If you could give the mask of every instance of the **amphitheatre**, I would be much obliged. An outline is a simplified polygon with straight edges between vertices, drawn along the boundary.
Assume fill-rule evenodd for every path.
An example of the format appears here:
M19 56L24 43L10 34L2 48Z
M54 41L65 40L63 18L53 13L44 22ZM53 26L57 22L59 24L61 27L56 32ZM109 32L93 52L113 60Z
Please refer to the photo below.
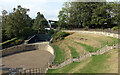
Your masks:
M22 73L25 69L26 70L25 73L29 73L32 69L33 73L118 73L118 43L119 35L117 34L105 32L91 31L64 30L62 31L65 32L71 33L70 35L66 36L63 40L53 43L49 42L51 41L46 41L27 44L25 44L9 48L2 50L3 55L2 60L2 65L3 73L15 73L21 71ZM95 69L99 67L101 68L97 70ZM90 68L90 67L94 65L94 67L92 68ZM95 64L95 62L98 63L98 64ZM104 68L103 65L106 65ZM88 66L89 68L87 69ZM87 70L89 69L90 71Z

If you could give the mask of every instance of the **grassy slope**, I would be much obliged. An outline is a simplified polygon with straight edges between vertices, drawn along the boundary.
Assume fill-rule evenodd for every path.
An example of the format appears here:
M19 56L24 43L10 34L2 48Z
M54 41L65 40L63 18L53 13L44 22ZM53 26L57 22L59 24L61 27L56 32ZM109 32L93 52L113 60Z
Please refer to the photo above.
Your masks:
M96 36L92 35L89 34L89 37L88 34L83 34L79 35L81 33L77 34L73 35L73 34L67 37L63 40L59 41L55 43L53 43L53 47L55 48L56 56L54 62L54 64L57 64L62 62L71 57L72 54L72 57L76 57L75 58L82 55L83 54L87 52L87 54L89 50L89 52L93 52L96 51L100 49L100 47L95 47L94 45L94 47L90 45L87 44L88 43L92 43L91 44L95 43L90 41L90 42L89 41L90 40L92 40L90 39L97 41L101 43L105 46L107 44L106 41L106 40L110 42L112 42L116 41L114 42L117 43L119 41L115 38L103 36L100 37L95 35ZM85 35L87 37L88 41L87 41L85 41L86 42L88 42L85 44L86 43L81 43L85 40L77 41L73 40L76 39L77 39L81 37L83 38L84 37L85 39ZM75 37L78 36L78 38ZM101 38L104 37L103 39ZM71 38L72 36L72 40ZM108 43L110 44L112 43ZM96 43L95 45L97 45Z
M84 47L87 51L92 52L94 52L100 49L97 48L94 48L91 46L84 44L83 44L79 42L74 42L78 44L79 44Z
M48 73L112 73L117 72L118 60L117 53L118 55L118 50L114 50L116 49L112 50L104 54L91 57L84 60L79 63L75 62L77 63L72 63L59 69L52 70L48 70ZM117 65L113 65L113 63L115 64ZM116 60L113 60L114 59ZM109 62L110 61L112 62ZM87 62L89 63L86 63Z
M59 49L59 46L55 45L52 45L55 50L55 55L56 55L53 63L55 64L59 64L59 63L64 61L65 59L65 54L64 49L63 51L60 47Z
M70 50L73 58L77 58L78 57L78 53L77 53L75 48L70 46L67 47L70 49Z

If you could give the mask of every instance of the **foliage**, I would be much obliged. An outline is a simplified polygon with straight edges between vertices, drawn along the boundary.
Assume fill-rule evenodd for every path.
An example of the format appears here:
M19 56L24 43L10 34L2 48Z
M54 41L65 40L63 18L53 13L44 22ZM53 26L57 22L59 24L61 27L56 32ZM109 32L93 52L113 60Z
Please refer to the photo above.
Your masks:
M68 27L77 28L83 28L87 26L90 28L110 28L114 26L113 24L116 23L118 24L119 21L118 21L120 17L119 18L120 14L120 9L119 11L120 7L119 7L120 5L120 4L119 4L116 2L65 2L63 7L61 11L60 11L58 16L59 18L59 25L63 28L65 27L70 28ZM65 26L62 26L63 25Z
M13 38L10 40L8 40L0 44L1 46L2 44L2 49L7 48L13 46L18 45L22 43L23 43L24 39L25 38L15 38L17 37Z
M54 34L54 30L53 29L49 29L51 30L47 33L50 34L52 34L50 35Z
M57 31L61 30L61 29L60 25L59 28L58 26L56 30L59 30Z
M22 8L19 4L18 7L13 9L13 12L12 12L8 14L7 15L7 11L5 10L2 11L2 20L3 18L2 23L2 29L3 33L2 31L3 37L3 41L10 39L14 37L17 37L22 38L22 37L26 38L32 34L33 32L32 33L33 30L31 28L32 23L31 22L32 20L27 13L29 10L30 9Z
M7 40L7 41L1 43L0 45L2 45L15 40L18 38L14 37L16 38L12 38L11 40Z
M39 30L43 30L44 28L48 26L48 21L45 19L43 14L39 14L41 13L39 12L38 11L37 16L34 21L33 28L34 30L38 30L39 33Z
M84 29L84 30L88 30L89 29L87 25Z
M120 27L116 26L112 28L113 32L115 30L119 30L117 29Z
M64 32L60 31L56 33L53 37L53 41L51 42L56 42L56 41L64 39L65 37L69 35L69 33Z

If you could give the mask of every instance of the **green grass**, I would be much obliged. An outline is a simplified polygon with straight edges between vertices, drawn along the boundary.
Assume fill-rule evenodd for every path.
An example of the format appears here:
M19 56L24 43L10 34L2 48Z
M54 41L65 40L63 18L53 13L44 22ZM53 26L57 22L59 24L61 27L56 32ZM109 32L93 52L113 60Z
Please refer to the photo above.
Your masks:
M92 57L92 61L91 61L83 68L76 72L79 73L98 73L107 67L104 65L104 62L108 61L106 60L111 56L109 55L103 54L101 55L97 55Z
M77 53L76 49L70 46L67 47L70 49L70 50L73 58L77 58L79 54Z
M95 48L91 46L78 42L74 41L75 43L79 44L84 47L87 51L92 52L94 52L100 49L96 48Z
M120 42L120 39L114 38L112 37L108 37L112 39L113 40L109 42L108 40L108 46L114 46L112 45L116 44Z
M81 63L75 62L70 64L69 64L61 68L57 69L50 69L46 72L49 73L69 73L71 70L72 69L79 65Z
M16 40L18 38L14 37L16 38L13 38L2 43L0 43L0 45L1 45L11 42Z
M62 49L58 47L60 46L56 45L52 45L55 50L55 58L53 64L58 64L65 61L65 51Z
M102 45L102 47L107 46L105 45L112 46L115 44L116 44L120 42L120 39L119 39L112 37L107 36L108 39L111 39L109 40L98 40L96 41L100 41Z
M107 68L108 68L108 67L104 65L104 64L110 56L111 55L108 55L105 53L106 54L98 55L92 57L91 56L92 60L90 60L90 62L85 65L85 66L81 68L76 70L76 71L73 72L76 73L97 73L101 72ZM75 62L67 65L61 68L57 69L49 69L47 73L49 74L50 73L71 73L77 66L78 68L80 64L81 65L87 61L89 59L86 59L80 62Z

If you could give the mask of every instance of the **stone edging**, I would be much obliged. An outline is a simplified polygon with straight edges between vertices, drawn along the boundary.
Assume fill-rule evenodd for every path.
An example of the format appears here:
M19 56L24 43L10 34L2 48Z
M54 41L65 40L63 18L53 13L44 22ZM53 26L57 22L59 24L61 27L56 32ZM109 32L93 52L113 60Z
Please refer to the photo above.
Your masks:
M120 39L120 35L118 34L106 32L94 31L85 31L73 30L63 30L61 31L68 32L76 32L87 33L100 34L107 36L108 36Z

